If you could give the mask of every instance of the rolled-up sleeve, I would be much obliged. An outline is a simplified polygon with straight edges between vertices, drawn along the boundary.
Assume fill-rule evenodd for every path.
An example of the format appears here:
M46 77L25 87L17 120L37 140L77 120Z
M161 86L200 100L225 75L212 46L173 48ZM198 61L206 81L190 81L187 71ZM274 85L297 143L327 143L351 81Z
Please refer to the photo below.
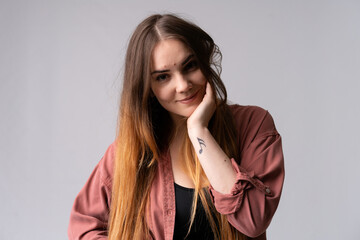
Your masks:
M68 236L70 240L81 239L107 239L107 226L109 214L111 195L112 169L114 154L114 143L108 149L103 157L93 171L86 183L77 196L73 205L70 215L70 220L68 228Z
M240 136L241 140L242 146L240 159L231 159L233 167L236 172L236 182L229 194L223 194L210 187L210 191L216 208L218 212L227 216L229 222L237 229L241 232L250 237L258 237L265 232L277 208L280 198L282 190L284 178L284 165L281 138L275 128L271 115L266 110L260 116L260 118L254 119L255 123L243 131L243 136Z

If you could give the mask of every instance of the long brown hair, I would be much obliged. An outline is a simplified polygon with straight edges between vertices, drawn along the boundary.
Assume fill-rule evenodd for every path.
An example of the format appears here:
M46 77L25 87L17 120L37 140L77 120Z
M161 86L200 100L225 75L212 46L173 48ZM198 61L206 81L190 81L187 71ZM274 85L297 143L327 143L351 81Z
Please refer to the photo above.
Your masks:
M164 15L152 15L141 22L135 30L129 42L125 62L124 77L118 123L116 155L110 212L109 229L109 239L143 239L149 237L149 231L146 221L146 206L149 200L149 193L160 155L167 149L171 137L169 133L173 127L170 116L151 93L150 85L151 55L155 45L162 40L172 38L182 41L194 54L201 70L215 92L218 107L209 123L209 130L222 148L229 156L237 157L235 129L231 113L226 103L227 95L225 87L220 78L221 68L221 53L211 37L199 27L174 15L168 14ZM212 202L208 191L203 187L209 185L207 178L200 165L188 136L183 140L182 151L187 173L194 183L195 189L190 228L194 220L198 199L202 202L208 219L216 239L242 239L243 235L229 224L226 217L217 212Z

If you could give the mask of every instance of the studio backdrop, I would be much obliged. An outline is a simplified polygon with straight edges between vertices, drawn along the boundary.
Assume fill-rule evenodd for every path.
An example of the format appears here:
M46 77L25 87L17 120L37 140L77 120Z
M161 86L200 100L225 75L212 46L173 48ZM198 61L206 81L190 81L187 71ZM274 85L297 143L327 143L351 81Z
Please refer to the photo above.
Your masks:
M0 202L0 239L67 239L67 227L73 201L107 148L115 139L117 115L125 51L130 35L138 23L152 13L175 13L196 23L211 35L223 53L222 78L227 88L229 101L243 105L256 105L269 110L283 139L286 174L282 198L268 231L268 240L322 240L360 239L359 173L360 165L359 143L360 129L360 85L360 1L338 0L289 1L283 0L253 1L172 1L117 1L77 0L40 1L0 0L0 9Z

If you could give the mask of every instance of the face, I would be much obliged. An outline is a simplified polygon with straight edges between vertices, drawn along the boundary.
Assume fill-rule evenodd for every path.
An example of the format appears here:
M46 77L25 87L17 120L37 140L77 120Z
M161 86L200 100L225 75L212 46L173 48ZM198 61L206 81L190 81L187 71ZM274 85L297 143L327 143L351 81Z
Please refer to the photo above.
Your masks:
M198 63L194 55L181 41L173 39L159 41L155 47L152 54L151 83L151 88L155 96L159 102L170 114L170 115L175 122L184 117L189 117L203 99L207 82L199 67Z

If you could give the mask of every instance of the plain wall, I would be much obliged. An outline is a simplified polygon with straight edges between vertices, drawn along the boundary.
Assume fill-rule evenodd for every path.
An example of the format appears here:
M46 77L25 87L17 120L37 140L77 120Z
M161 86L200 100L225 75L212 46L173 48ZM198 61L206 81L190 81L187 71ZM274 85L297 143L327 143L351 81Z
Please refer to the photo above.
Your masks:
M268 231L268 240L337 239L360 239L359 175L360 163L359 147L360 121L359 94L360 86L360 2L347 0L330 1L290 1L286 0L266 1L99 1L24 1L0 0L0 198L0 239L66 239L69 214L75 197L115 136L118 104L124 55L129 37L138 23L151 13L175 12L195 22L211 35L223 53L223 78L231 101L244 105L257 105L269 110L282 137L286 167L286 176L282 199Z

